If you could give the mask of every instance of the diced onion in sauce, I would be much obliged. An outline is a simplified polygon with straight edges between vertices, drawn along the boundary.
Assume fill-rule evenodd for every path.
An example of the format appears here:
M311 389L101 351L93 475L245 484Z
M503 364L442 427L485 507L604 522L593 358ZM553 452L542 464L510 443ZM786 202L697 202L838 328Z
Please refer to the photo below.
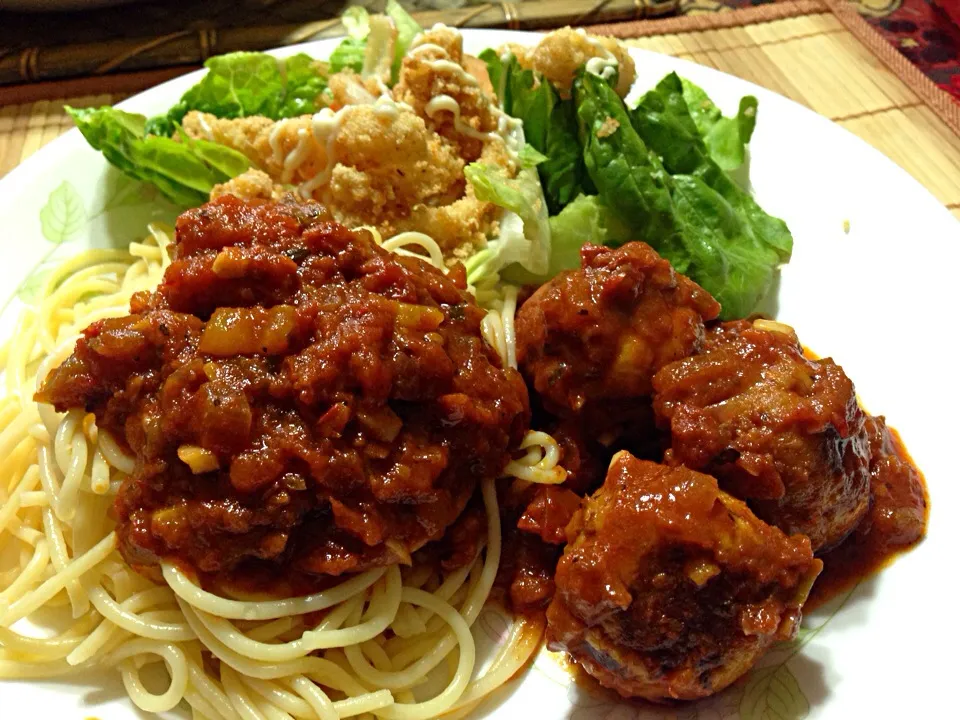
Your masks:
M772 320L760 318L753 321L753 324L756 329L785 335L798 342L798 337L793 327L784 323Z
M288 351L290 338L296 328L296 310L290 305L279 305L269 309L260 307L244 308L218 308L204 328L199 348L202 353L218 356L228 356L244 354L279 354Z
M200 474L213 471L219 469L219 462L215 454L210 451L198 446L190 445L183 445L178 448L177 453L179 459L187 465L193 474Z
M400 326L427 331L436 330L444 320L444 313L438 308L400 302L398 306L396 320Z

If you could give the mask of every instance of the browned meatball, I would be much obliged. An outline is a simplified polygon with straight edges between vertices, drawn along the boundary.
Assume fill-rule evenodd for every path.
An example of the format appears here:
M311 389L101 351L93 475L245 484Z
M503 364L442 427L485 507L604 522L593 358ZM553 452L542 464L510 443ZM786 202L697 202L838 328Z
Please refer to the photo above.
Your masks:
M867 416L866 431L869 439L872 506L868 518L857 528L857 536L861 537L870 534L883 536L885 545L903 547L912 545L924 536L926 527L926 494L922 478L905 453L897 438L886 425L885 418L881 416Z
M709 333L703 353L664 367L654 378L654 407L659 421L671 432L671 448L666 455L667 464L680 464L715 475L725 490L747 502L759 517L787 532L808 535L816 552L823 552L840 543L861 521L869 509L869 452L863 413L858 404L852 382L832 360L809 360L790 331L771 331L740 321L721 325Z
M555 597L548 610L547 644L551 650L567 650L594 678L623 695L657 701L701 698L719 691L745 673L775 640L791 638L799 624L803 603L823 564L814 558L808 538L789 536L759 520L745 504L720 490L714 478L683 468L673 468L637 459L622 451L615 456L603 486L589 499L567 529L571 541L557 567Z
M632 242L615 249L586 244L581 251L581 270L563 272L541 287L521 306L516 319L518 361L525 376L541 396L546 410L567 417L586 412L588 402L601 410L594 415L602 419L610 400L625 401L651 395L651 376L662 366L699 350L704 336L703 321L715 318L721 307L705 290L673 270L669 263L643 242Z
M824 571L814 589L809 602L818 605L854 585L857 581L878 571L893 557L921 540L926 532L927 501L923 478L906 453L895 432L888 428L883 417L867 416L865 425L870 444L870 482L872 502L869 513L850 536L838 547L824 556Z

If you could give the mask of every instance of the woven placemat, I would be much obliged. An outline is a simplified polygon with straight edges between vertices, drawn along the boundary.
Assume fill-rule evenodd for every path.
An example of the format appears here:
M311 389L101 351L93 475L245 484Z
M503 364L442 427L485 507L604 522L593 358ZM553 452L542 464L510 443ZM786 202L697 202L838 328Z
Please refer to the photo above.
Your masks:
M832 119L866 140L907 170L960 218L960 109L928 79L879 37L872 28L836 0L798 0L725 13L595 26L593 30L622 37L632 45L688 59L736 75L791 98ZM5 173L70 126L61 106L66 102L77 107L118 102L138 87L99 86L75 83L62 91L67 100L41 100L0 108L0 175Z
M202 2L178 2L174 13L168 0L58 14L4 13L0 19L0 85L89 76L104 76L125 72L199 64L212 55L242 50L260 50L345 34L339 15L349 2L331 0L206 0ZM453 27L498 27L531 30L663 16L676 10L680 0L502 0L490 2L460 0L441 10L416 10L425 4L416 0L401 0L423 28L441 22ZM371 8L383 8L384 0L364 0L361 4Z
M788 97L837 122L878 149L908 171L960 219L960 106L884 39L844 0L796 0L723 13L593 26L590 31L620 37L630 45L692 60L753 82Z

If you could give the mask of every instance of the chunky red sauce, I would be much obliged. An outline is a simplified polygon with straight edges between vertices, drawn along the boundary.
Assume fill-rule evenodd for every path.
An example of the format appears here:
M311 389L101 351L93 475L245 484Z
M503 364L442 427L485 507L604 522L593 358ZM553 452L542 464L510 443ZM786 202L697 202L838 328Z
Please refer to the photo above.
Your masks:
M533 497L529 488L512 489L501 502L512 555L503 566L514 608L535 609L550 597L547 637L551 649L564 649L602 685L651 700L690 699L713 694L744 674L776 639L788 639L812 588L817 603L855 582L922 538L927 517L923 480L882 418L869 417L858 404L853 383L838 364L803 350L793 329L770 320L712 323L711 299L643 243L630 243L616 249L584 247L581 269L557 275L527 299L517 312L518 362L534 394L536 425L556 436L573 481L565 489L581 497L581 508L565 526L566 546L557 562L559 529L576 503L572 497ZM650 462L615 460L620 449L654 460Z
M88 327L72 355L47 379L38 397L62 410L82 406L136 455L136 470L122 485L115 506L120 551L132 567L157 579L160 560L179 560L212 586L293 594L325 584L325 578L380 565L411 562L411 554L427 542L440 539L462 513L481 478L497 476L525 431L528 418L527 392L518 373L505 368L480 333L484 312L466 290L463 272L446 274L417 259L394 255L379 248L369 234L335 225L316 204L243 203L229 196L183 214L178 221L173 260L156 292L135 295L129 316L99 321Z

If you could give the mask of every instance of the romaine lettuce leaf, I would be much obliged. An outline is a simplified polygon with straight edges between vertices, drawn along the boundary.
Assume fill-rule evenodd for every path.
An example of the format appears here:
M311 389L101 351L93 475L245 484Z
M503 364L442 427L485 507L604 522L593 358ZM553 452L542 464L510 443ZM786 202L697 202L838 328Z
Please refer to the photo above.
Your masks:
M326 88L326 79L318 70L316 60L303 53L299 53L286 59L283 67L285 74L285 92L274 119L294 117L317 112L318 97Z
M769 290L780 264L789 260L793 240L784 222L765 213L748 193L742 190L710 156L705 142L698 137L695 123L683 97L681 80L672 73L644 96L629 117L618 96L603 83L581 71L574 85L587 166L603 200L629 225L635 239L647 241L679 271L702 285L721 303L723 319L748 316Z
M359 74L363 68L366 49L366 40L347 37L332 52L328 61L330 74L334 74L347 69L352 70Z
M642 239L655 246L658 239L671 236L675 230L668 174L657 156L649 150L632 125L623 102L613 89L599 77L581 70L575 79L573 88L580 136L586 169L602 200L630 226L637 239Z
M563 100L550 82L536 76L531 70L523 69L513 55L501 56L491 49L487 49L479 56L487 65L488 72L503 109L508 114L523 121L526 142L547 158L537 166L550 213L557 213L580 193L594 191L587 175L577 134L575 108L572 100Z
M384 12L392 19L397 31L397 36L394 48L394 58L392 68L392 79L394 83L398 80L402 60L414 38L423 30L420 26L396 0L388 0Z
M237 52L210 58L205 64L208 73L181 97L180 101L164 115L153 118L147 124L147 134L170 136L187 113L193 110L210 113L221 118L234 118L260 115L274 119L298 115L315 111L316 97L326 88L326 81L309 56L300 53L282 61L266 53Z
M758 239L749 219L717 191L696 175L677 175L672 177L673 187L672 195L679 232L664 253L678 271L689 276L713 294L722 306L721 319L743 318L749 315L770 289L782 257L776 248Z
M505 266L516 263L532 273L542 275L547 271L551 250L550 229L545 201L537 174L532 168L521 169L515 178L509 178L502 169L491 165L475 162L467 166L464 172L478 199L495 204L505 210L500 220L498 237L488 242L488 246L467 261L468 280L472 283L499 272Z
M388 0L384 11L396 30L396 36L392 42L382 42L383 36L377 35L376 39L381 41L371 45L371 18L365 9L356 6L348 8L344 13L342 21L349 34L333 52L329 59L329 69L331 74L347 69L361 74L365 68L380 68L382 59L389 61L391 72L391 85L397 81L403 58L412 41L423 30L415 20L394 0ZM392 48L392 58L383 58L378 55L383 48ZM374 53L377 57L369 57L368 53Z
M250 162L243 154L226 147L203 140L186 139L182 142L163 136L145 134L146 118L142 115L129 113L110 107L78 109L67 106L67 110L90 145L101 152L108 161L129 176L153 184L171 201L183 206L196 206L207 201L212 186L226 181L250 168Z
M792 237L785 223L763 211L749 193L740 188L712 157L704 143L698 142L690 133L693 121L692 114L683 97L683 81L674 73L670 73L643 97L632 115L633 124L650 148L662 158L667 170L673 175L682 174L694 175L715 191L746 220L756 241L775 249L780 263L789 261L792 250Z
M745 147L749 142L755 127L758 102L754 96L745 96L740 101L737 116L733 118L725 117L709 97L704 90L686 79L682 79L682 94L699 133L703 139L711 157L721 168L729 172L738 169L745 161Z
M680 78L673 72L661 80L655 88L643 95L634 110L630 112L630 119L636 131L645 142L661 159L664 165L670 173L689 173L699 166L709 153L691 116L681 90Z
M504 280L518 285L542 284L560 272L580 267L580 248L587 243L606 245L619 245L632 239L630 231L596 196L580 195L557 215L549 218L551 249L547 271L542 274L534 274L516 264L508 266L500 275Z

